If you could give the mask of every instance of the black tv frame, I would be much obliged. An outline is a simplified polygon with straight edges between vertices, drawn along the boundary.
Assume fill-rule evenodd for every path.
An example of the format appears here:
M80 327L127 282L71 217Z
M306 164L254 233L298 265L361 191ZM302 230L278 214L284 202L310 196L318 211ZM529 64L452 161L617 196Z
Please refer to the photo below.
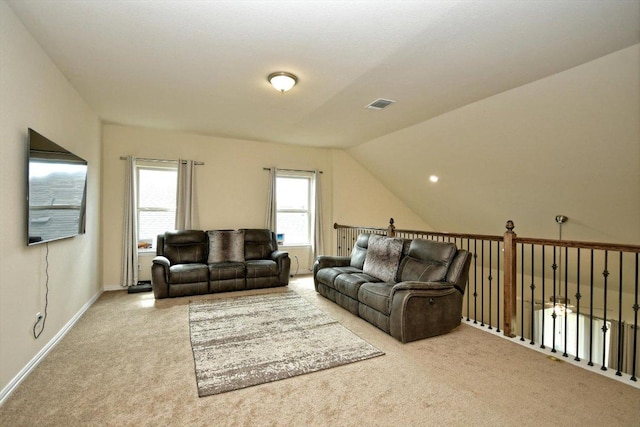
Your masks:
M86 193L88 177L88 162L82 158L50 140L29 127L28 133L26 176L26 223L27 245L30 246L73 237L86 232ZM33 172L37 164L49 164L50 169L55 169L56 174L67 173L64 169L72 166L79 170L75 174L81 176L84 182L79 185L76 181L75 186L60 187L50 190L68 201L70 194L75 199L81 198L80 204L56 203L53 196L49 205L32 205L32 200L39 198L34 193L33 185L36 179ZM66 225L58 231L51 228L47 229L48 234L37 235L36 231L38 227L33 224L48 222L56 213L68 212L78 210L77 221L77 229L74 222L69 229ZM38 216L35 212L47 212L50 216L42 215ZM77 216L73 215L71 219L75 222Z

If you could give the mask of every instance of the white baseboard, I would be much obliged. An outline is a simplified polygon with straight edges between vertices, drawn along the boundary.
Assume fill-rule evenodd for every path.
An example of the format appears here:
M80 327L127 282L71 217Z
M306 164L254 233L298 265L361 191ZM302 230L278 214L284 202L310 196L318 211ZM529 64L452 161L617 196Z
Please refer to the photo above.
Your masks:
M115 284L111 285L104 285L103 287L103 291L107 292L110 291L115 291L126 290L127 288L119 284Z
M31 372L45 357L57 344L75 324L92 304L96 301L103 291L100 291L94 295L64 326L36 355L0 392L0 406L2 406L5 401Z
M555 361L565 362L586 370L606 377L617 381L640 390L640 382L630 380L630 375L625 373L623 376L617 376L614 369L608 369L604 371L597 366L589 366L584 360L580 361L575 361L573 357L568 357L558 356L562 353L553 353L549 347L543 349L538 345L531 345L529 339L520 339L520 336L510 337L505 336L503 332L497 332L497 329L488 329L488 325L484 325L470 321L463 321L462 323L476 328L522 346L531 350L539 352L544 354L548 357Z

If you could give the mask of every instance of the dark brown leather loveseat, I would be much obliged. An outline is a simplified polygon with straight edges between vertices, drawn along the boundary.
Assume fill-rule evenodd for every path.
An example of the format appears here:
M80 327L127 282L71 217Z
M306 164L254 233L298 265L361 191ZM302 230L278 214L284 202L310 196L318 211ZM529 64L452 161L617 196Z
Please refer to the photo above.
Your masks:
M317 292L362 318L404 343L446 333L454 329L461 323L463 298L468 278L471 256L468 251L456 248L455 244L422 239L408 240L360 233L350 256L320 256L314 262L314 283Z
M165 232L157 237L157 256L153 259L152 270L152 286L156 299L171 297L281 286L289 285L290 259L287 252L278 250L275 234L267 229L242 229L240 230L186 230Z

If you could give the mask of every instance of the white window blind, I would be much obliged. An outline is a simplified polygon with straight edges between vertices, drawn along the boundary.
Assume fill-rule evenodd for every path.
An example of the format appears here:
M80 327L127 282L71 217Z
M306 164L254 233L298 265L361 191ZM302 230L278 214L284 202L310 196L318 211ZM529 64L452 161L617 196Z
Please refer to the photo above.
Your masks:
M277 192L277 234L284 234L284 246L311 245L313 209L312 190L312 174L304 172L290 172L284 171L278 173L276 180Z
M146 166L142 165L137 167L138 201L138 245L140 250L148 250L155 249L157 235L175 228L177 182L177 166Z

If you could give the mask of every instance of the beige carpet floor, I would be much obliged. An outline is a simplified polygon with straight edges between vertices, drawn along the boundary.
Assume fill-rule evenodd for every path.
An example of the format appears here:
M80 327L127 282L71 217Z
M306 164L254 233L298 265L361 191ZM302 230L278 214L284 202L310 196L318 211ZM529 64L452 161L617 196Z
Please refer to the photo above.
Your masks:
M384 352L384 356L284 380L202 398L198 397L189 334L188 312L190 300L229 297L223 294L155 301L150 293L128 294L124 291L104 293L67 335L0 408L0 426L161 426L209 426L351 425L382 426L398 425L431 426L529 426L551 424L577 426L640 426L640 390L568 364L549 360L545 355L463 324L450 334L408 344L401 344L376 328L316 294L310 278L293 280L289 287L349 329ZM284 291L286 287L261 291L247 291L242 294Z

